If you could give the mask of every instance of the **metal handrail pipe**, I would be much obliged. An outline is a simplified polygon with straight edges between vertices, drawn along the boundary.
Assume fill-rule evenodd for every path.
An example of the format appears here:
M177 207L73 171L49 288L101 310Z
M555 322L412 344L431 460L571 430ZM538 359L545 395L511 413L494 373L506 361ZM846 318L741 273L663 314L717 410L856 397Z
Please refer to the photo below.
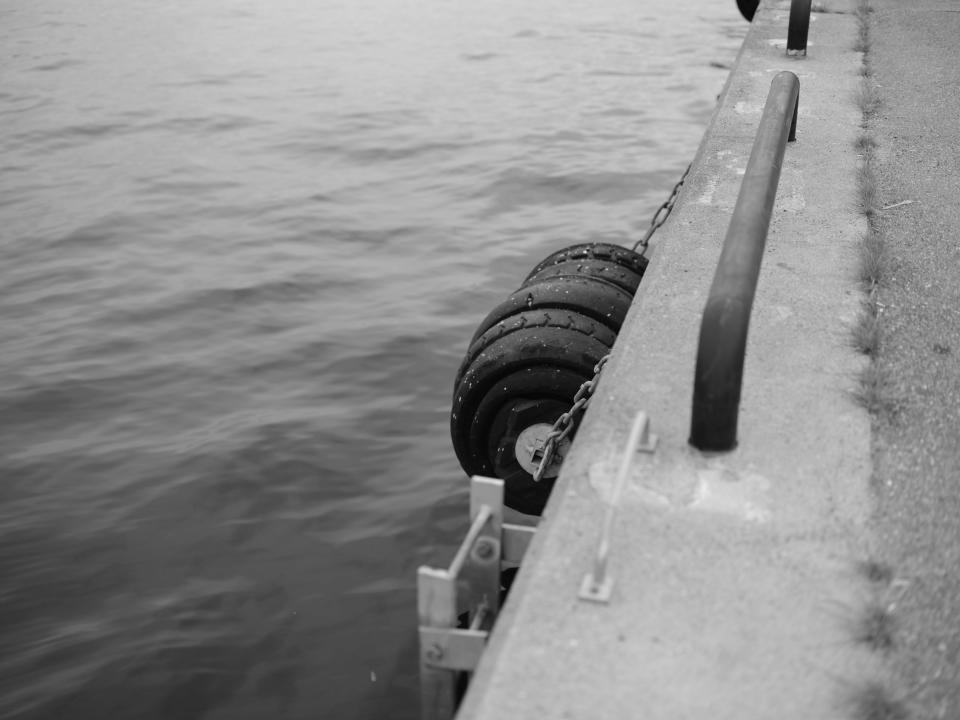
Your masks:
M811 0L792 0L788 26L787 49L787 55L806 55L811 8Z
M749 321L787 141L795 140L800 81L794 73L785 71L777 74L772 82L702 317L694 382L690 444L703 451L728 451L736 447L738 415Z

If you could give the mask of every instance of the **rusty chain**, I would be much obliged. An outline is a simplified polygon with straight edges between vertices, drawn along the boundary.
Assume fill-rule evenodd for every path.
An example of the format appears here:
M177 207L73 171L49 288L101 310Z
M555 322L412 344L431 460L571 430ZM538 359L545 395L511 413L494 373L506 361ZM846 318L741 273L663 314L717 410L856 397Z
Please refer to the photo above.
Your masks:
M650 240L655 232L662 226L671 213L678 197L680 189L683 185L692 165L692 164L687 167L679 181L675 185L669 197L657 210L651 219L650 225L643 238L639 240L633 245L632 250L642 255L646 253Z
M557 449L562 441L569 436L573 429L576 417L587 408L592 397L604 367L610 356L609 352L595 365L593 377L581 384L574 398L571 408L557 419L544 440L543 455L533 475L533 480L539 483L550 464Z

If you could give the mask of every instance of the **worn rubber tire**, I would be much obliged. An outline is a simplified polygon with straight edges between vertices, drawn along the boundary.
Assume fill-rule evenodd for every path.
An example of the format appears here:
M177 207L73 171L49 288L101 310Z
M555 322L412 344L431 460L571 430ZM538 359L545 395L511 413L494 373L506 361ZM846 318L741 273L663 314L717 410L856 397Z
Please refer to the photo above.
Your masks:
M546 266L531 275L526 279L521 287L525 287L539 281L575 277L587 277L612 284L633 296L636 292L641 280L642 275L621 266L611 261L577 259Z
M550 327L518 330L492 343L477 356L465 372L454 396L451 414L451 435L458 460L468 475L494 473L496 464L502 467L510 464L509 458L503 462L497 461L503 428L496 430L496 436L491 435L495 420L505 412L521 403L556 401L544 411L548 417L541 417L540 408L535 414L537 418L524 423L524 427L537 422L551 422L568 409L579 386L593 375L593 368L610 348L595 338L561 328Z
M471 344L492 327L508 318L526 311L542 309L567 310L573 311L595 320L618 333L632 301L631 294L609 283L586 277L576 277L541 281L519 289L497 306L484 318L471 340Z
M560 328L596 339L608 348L612 348L617 336L615 332L602 323L573 310L558 310L550 308L544 308L520 313L510 316L494 325L472 342L458 370L454 384L454 393L459 386L464 374L481 352L495 342L518 331L536 328Z
M541 513L554 483L554 478L544 478L538 483L534 482L531 474L522 468L516 458L516 442L519 435L525 428L538 423L553 424L560 415L569 410L576 392L587 377L569 369L539 366L522 369L504 377L482 398L473 415L468 432L469 455L465 462L461 462L468 474L481 474L504 479L504 504L526 514L537 515Z
M563 263L574 260L596 260L610 262L633 272L642 277L648 265L648 260L642 255L622 246L608 243L581 243L557 251L548 256L534 267L527 277L527 281L548 266Z
M532 474L522 467L516 457L516 447L519 435L526 428L539 423L550 425L571 408L572 400L584 379L565 370L555 372L535 370L522 378L508 377L502 384L514 387L521 384L532 388L539 394L536 398L512 397L500 405L487 424L487 406L495 406L499 398L494 394L486 396L487 401L476 415L477 428L487 425L483 431L487 441L487 455L493 467L493 476L504 480L504 504L525 514L540 515L548 499L556 477L546 477L537 482L533 480ZM556 391L558 397L548 396L546 387ZM571 441L575 435L576 424L569 437Z

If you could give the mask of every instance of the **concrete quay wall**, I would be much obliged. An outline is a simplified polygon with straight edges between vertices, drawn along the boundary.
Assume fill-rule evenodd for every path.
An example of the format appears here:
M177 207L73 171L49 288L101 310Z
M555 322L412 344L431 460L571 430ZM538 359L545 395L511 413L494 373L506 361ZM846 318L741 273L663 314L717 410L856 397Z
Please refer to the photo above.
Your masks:
M811 18L807 57L785 55L790 2L762 0L671 218L655 237L651 263L510 596L458 715L461 720L516 718L850 718L862 696L883 683L884 666L856 637L871 589L862 565L870 559L866 525L870 509L870 419L854 398L863 362L849 338L862 298L857 276L859 242L868 227L857 203L857 142L862 118L857 101L862 55L855 51L857 23L854 0L825 0ZM797 140L787 147L750 325L736 451L708 456L688 446L694 368L701 315L771 81L783 69L801 78ZM612 596L607 605L583 601L577 594L592 562L630 426L637 411L646 411L659 442L654 453L635 456L610 537Z

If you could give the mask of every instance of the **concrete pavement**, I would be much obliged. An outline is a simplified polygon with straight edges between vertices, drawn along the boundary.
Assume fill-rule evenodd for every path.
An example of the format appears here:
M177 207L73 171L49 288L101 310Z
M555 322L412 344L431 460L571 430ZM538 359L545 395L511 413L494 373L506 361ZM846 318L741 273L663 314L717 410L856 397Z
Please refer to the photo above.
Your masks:
M871 505L870 418L852 398L865 360L851 348L850 333L863 297L857 282L858 246L868 225L857 204L855 144L863 117L856 102L862 57L855 49L857 27L853 0L831 0L813 17L807 58L785 57L789 1L763 0L672 217L656 236L653 258L525 561L459 714L461 720L515 718L818 718L883 717L864 714L889 686L885 658L860 639L860 629L875 589L863 567L872 554L867 531ZM798 141L787 148L750 329L737 450L720 455L705 455L687 446L694 365L700 318L771 79L781 69L796 72L801 81ZM593 557L612 494L612 484L633 416L643 409L660 439L655 453L636 456L612 527L610 571L614 582L610 604L585 603L577 594Z

